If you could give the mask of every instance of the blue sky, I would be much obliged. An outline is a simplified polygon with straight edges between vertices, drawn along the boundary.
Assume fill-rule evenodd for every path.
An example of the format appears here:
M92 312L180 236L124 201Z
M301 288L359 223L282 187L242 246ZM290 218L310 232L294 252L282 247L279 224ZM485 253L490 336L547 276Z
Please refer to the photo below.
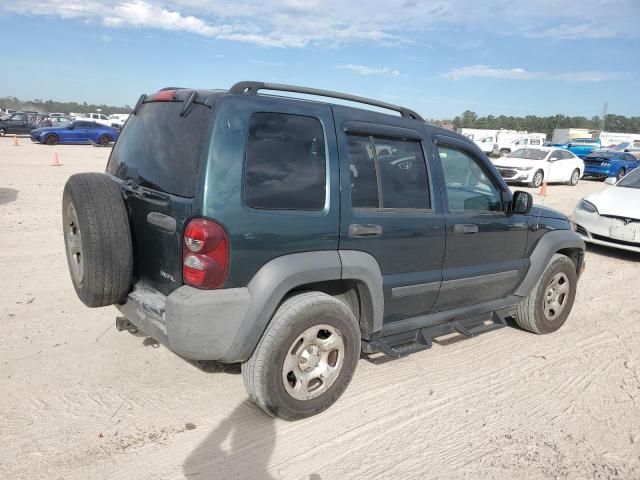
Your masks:
M4 40L0 96L83 101L116 105L134 104L139 94L167 86L227 88L237 80L263 80L339 90L409 106L428 118L450 118L469 108L480 114L538 115L557 114L597 116L608 101L610 113L640 116L640 0L533 1L477 0L362 0L354 3L341 0L226 0L22 0L0 4L0 33Z

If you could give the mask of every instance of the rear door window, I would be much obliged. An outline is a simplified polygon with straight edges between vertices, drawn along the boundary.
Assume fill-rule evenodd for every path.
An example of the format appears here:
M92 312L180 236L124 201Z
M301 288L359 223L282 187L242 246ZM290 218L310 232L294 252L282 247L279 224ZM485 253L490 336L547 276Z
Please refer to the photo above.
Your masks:
M107 171L121 178L132 178L143 186L183 197L194 197L200 161L209 135L212 110L204 105L194 104L189 114L185 116L180 115L184 102L152 102L143 104L136 115L131 116L122 131L111 155Z
M391 210L408 209L427 210L431 208L430 196L426 165L420 142L415 140L397 139L358 135L347 135L349 163L351 182L351 196L352 208L393 209Z
M326 158L324 132L321 122L317 118L283 113L260 112L253 115L250 124L246 152L244 198L247 206L258 209L285 210L322 210L326 202Z

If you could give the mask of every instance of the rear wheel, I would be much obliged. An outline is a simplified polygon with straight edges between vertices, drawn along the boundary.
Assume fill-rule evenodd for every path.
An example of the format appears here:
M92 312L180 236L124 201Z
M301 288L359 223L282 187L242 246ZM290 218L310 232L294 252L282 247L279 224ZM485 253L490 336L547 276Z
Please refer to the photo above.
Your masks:
M45 137L45 143L48 145L56 145L58 142L58 137L54 134L50 134Z
M65 185L62 204L63 228L68 265L74 287L79 298L89 307L98 307L110 305L124 300L129 290L132 271L132 244L127 213L117 185L103 173L84 173L71 176Z
M579 169L575 169L572 173L571 177L570 178L569 185L573 186L577 185L578 182L580 177L580 173Z
M106 145L110 143L111 142L111 138L110 136L105 134L106 135L101 135L99 138L99 143L102 145Z
M360 334L357 321L351 310L340 300L320 292L310 292L297 295L285 301L276 312L250 359L242 365L245 385L251 399L270 415L288 420L302 419L322 412L336 402L347 387L354 373L360 353Z
M530 183L529 182L529 186L534 188L538 188L542 185L544 178L544 174L542 170L538 170L534 175Z
M2 128L0 128L0 137L4 137L5 136L7 132L6 129Z
M517 308L515 319L517 324L524 329L537 334L544 334L556 331L564 324L570 313L575 297L577 285L577 276L575 264L566 255L555 254L539 280L528 296Z

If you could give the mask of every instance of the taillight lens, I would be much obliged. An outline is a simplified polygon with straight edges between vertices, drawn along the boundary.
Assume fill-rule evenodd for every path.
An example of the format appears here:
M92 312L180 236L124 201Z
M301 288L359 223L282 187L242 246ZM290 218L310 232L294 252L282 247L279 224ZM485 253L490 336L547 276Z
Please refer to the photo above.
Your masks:
M176 90L171 89L173 90L162 90L155 93L151 95L151 99L154 101L171 101L175 98L176 92Z
M228 265L228 240L225 230L215 222L203 219L195 219L190 221L184 231L183 254L183 280L185 284L202 289L213 289L222 287L226 277Z

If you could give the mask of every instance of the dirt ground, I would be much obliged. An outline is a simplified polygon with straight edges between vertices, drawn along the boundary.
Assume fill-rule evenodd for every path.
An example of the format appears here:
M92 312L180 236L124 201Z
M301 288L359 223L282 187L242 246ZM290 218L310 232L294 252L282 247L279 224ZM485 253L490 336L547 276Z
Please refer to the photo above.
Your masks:
M25 137L16 148L12 138L1 138L0 153L0 479L310 479L554 479L639 479L640 471L640 255L590 247L574 309L566 325L554 335L538 336L510 327L472 339L439 341L432 349L397 360L377 364L361 359L354 379L343 397L325 414L291 424L269 418L248 401L238 366L191 365L145 336L115 331L115 308L85 309L74 293L65 261L60 215L62 188L70 173L104 170L109 148L31 145ZM590 192L606 188L601 182L581 181L577 187L551 185L545 203L570 215L579 198ZM63 166L49 166L56 151Z

